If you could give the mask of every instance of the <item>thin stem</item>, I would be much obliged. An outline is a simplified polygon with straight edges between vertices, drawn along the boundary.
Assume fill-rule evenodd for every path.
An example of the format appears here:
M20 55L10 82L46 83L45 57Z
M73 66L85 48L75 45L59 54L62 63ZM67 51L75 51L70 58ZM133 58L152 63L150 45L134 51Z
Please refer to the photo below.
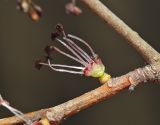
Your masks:
M77 45L70 39L64 37L63 39L67 41L70 46L77 52L88 62L93 61L87 53Z
M72 59L77 62L78 62L83 65L86 66L86 63L84 63L78 59L74 57L67 53L66 53L58 48L56 47L54 47L55 50L63 55L64 55Z
M57 38L55 39L59 42L69 50L82 62L86 65L88 64L74 51L70 46L69 46L61 40Z
M76 36L69 34L68 33L68 37L75 39L84 44L88 47L91 52L93 56L94 58L96 54L95 53L92 48L87 42L80 38Z
M52 67L56 67L69 68L77 69L84 70L85 68L84 67L74 66L67 65L55 64L51 64ZM49 66L49 64L47 63L39 63L46 66Z
M49 59L48 62L49 65L48 65L52 70L60 72L65 72L75 74L83 74L83 72L81 71L74 71L70 70L60 69L54 68L51 64Z

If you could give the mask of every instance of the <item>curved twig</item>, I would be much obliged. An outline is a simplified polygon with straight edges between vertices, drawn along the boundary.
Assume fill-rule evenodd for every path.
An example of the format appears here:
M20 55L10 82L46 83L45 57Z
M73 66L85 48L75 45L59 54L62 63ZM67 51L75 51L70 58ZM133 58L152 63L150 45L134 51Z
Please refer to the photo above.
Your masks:
M128 43L134 47L144 58L146 62L151 63L158 62L156 61L160 60L160 54L153 48L144 40L139 36L137 32L134 31L126 24L112 12L102 3L98 0L80 0L85 4L94 12L107 23L124 38L128 41Z

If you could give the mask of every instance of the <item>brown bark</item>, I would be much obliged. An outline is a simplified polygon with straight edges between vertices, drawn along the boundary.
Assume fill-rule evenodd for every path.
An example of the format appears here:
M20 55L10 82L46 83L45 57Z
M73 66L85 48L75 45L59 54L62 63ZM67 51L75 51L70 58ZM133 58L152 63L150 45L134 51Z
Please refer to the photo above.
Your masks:
M29 117L36 120L37 119L45 117L49 119L50 121L54 121L58 123L62 122L63 120L72 115L95 104L107 99L112 96L116 94L124 89L129 87L130 85L135 86L139 84L150 80L152 81L156 81L160 84L160 54L155 50L146 42L134 31L129 27L98 0L80 0L84 3L94 12L106 22L113 28L131 44L144 58L144 59L150 64L142 68L139 68L124 75L119 77L113 78L105 84L101 86L96 89L89 92L81 96L59 105L52 108L45 109L27 114ZM23 122L18 118L14 116L9 118L0 119L0 125L17 125Z
M137 85L145 81L151 80L160 79L160 65L159 63L155 63L155 64L145 66L144 68L139 68L135 70L130 72L125 75L115 78L112 79L107 83L94 90L91 91L79 97L73 99L69 101L59 105L52 108L45 109L27 114L31 119L37 119L45 117L52 121L59 123L61 122L68 117L73 115L74 114L95 104L107 99L112 96L118 93L124 89L129 87L131 85ZM3 119L0 120L0 125L17 125L23 122L18 118L14 116L14 117L7 118Z

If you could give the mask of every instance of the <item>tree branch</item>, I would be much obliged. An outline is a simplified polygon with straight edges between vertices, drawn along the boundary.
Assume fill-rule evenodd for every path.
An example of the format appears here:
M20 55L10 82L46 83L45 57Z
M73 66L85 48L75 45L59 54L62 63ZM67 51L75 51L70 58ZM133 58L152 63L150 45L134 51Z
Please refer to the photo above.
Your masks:
M144 58L148 63L152 63L157 61L160 60L160 54L154 49L145 41L139 36L137 32L134 31L126 24L112 12L102 3L98 0L80 0L84 3L94 12L107 23L123 37L127 40L129 44L133 46Z
M81 96L64 103L60 105L56 106L52 108L45 109L38 111L30 113L27 115L32 119L39 119L45 117L49 119L52 122L60 123L61 122L68 117L73 115L74 114L95 104L107 99L112 96L118 93L122 90L130 86L131 85L137 85L145 81L151 80L155 80L155 79L159 80L160 78L160 65L159 63L155 63L157 64L148 65L143 68L139 68L135 70L130 72L125 75L115 78L112 79L107 83L96 89L84 94L84 95ZM0 125L17 125L23 122L18 118L14 116L14 117L7 118L3 119L0 120Z
M112 27L122 36L126 39L128 40L129 44L131 44L144 58L151 65L148 65L142 68L139 68L124 75L116 78L111 79L109 82L96 89L89 92L81 96L59 105L52 108L45 109L27 114L30 118L36 120L40 119L44 117L48 118L50 121L58 124L68 117L73 115L74 114L95 104L107 99L112 96L116 94L122 90L130 86L130 85L135 86L143 82L151 80L155 81L160 82L160 54L155 50L148 44L134 31L130 28L121 20L106 7L98 0L80 0L83 2L89 7L99 16ZM14 116L9 118L0 119L0 125L18 125L24 122L20 119Z

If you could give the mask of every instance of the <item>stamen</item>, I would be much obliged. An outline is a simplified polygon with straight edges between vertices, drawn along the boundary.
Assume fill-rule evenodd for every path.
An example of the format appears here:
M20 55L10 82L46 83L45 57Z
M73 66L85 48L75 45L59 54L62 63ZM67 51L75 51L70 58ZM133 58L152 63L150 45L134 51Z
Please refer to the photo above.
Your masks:
M69 34L68 33L68 37L78 40L80 42L81 42L87 46L90 50L94 58L96 55L96 54L93 50L92 48L87 42L80 38L76 36Z
M72 59L77 62L78 62L83 65L86 66L86 63L85 63L78 59L67 53L66 53L58 48L56 47L54 47L55 50L63 55L64 55Z
M62 24L58 24L57 23L56 28L58 31L58 32L62 33L63 36L66 37L66 35L64 31L63 25Z
M24 121L27 125L31 125L33 122L26 116L20 111L10 106L9 103L2 98L1 93L0 96L0 105L4 106L6 108L15 115Z
M56 38L57 42L58 41L63 45L69 50L81 61L86 65L88 64L75 52L72 48L62 41L60 39Z
M70 68L84 70L86 68L83 67L73 66L67 65L55 64L51 64L52 67L57 67ZM45 66L49 66L49 64L47 63L40 63L40 64Z
M48 64L51 69L55 71L61 72L65 72L75 74L83 74L82 70L81 72L79 71L74 71L70 70L60 69L54 68L50 62L50 60L48 60Z
M93 61L87 53L76 44L70 39L64 37L63 39L67 41L70 46L82 56L85 60L89 62L92 61Z

